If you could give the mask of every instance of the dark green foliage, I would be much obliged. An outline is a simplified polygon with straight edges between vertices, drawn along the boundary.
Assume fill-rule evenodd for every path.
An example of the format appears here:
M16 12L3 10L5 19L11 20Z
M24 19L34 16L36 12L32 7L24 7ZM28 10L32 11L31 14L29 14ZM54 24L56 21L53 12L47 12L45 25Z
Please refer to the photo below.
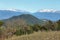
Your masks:
M0 26L4 25L3 24L3 21L0 21Z
M17 30L15 33L15 35L18 35L16 36L21 35L29 34L33 33L31 30Z
M20 29L21 30L17 30L15 33L15 35L18 35L16 36L20 35L24 35L25 33L25 31Z
M55 27L53 22L49 20L48 20L45 25L43 25L45 28L46 29L49 31L51 30L51 31L55 30Z
M27 34L29 34L33 33L33 31L32 27L28 27L30 28L26 30Z
M39 29L42 31L48 31L48 29L44 26L43 26Z
M57 30L60 30L60 20L58 20L57 23L58 25Z
M33 31L37 31L36 32L40 30L41 26L38 24L36 24L32 26Z
M21 35L29 34L33 33L33 31L31 27L24 27L20 29L15 32L15 35L18 35L16 36Z
M3 30L5 30L1 27L3 24L2 20L1 22L0 20L0 38L3 33Z
M33 33L33 30L28 30L26 31L28 35L29 34Z

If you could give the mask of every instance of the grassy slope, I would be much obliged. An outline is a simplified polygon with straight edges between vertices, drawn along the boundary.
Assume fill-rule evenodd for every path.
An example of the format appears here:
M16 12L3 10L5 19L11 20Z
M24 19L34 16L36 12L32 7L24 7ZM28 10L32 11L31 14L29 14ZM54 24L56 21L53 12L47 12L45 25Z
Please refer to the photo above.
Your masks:
M28 35L17 36L13 36L13 37L6 40L60 40L60 31L56 32L58 31L51 31L49 32L36 32L32 34Z

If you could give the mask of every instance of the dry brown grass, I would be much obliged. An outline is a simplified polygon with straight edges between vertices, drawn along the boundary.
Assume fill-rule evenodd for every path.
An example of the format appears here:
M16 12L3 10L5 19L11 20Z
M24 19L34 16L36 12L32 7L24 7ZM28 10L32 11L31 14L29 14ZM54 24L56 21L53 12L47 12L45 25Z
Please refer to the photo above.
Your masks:
M5 40L60 40L60 31L51 31L49 32L36 32L32 34L28 35L16 36L14 36L11 38Z

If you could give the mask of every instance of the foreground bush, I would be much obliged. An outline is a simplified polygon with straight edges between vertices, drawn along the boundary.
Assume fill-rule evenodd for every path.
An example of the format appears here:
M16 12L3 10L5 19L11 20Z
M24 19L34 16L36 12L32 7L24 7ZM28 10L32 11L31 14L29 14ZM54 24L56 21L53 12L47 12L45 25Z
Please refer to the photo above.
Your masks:
M32 27L24 27L20 29L15 32L15 35L18 35L16 36L21 35L29 34L33 33Z

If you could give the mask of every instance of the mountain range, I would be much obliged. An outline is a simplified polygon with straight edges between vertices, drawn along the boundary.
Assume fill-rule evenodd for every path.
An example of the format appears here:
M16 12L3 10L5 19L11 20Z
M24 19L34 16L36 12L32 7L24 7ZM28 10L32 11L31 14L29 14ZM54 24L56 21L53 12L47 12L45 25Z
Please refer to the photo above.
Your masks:
M53 10L55 11L51 10L41 10L33 13L25 11L17 10L0 10L0 20L11 18L11 17L20 15L25 14L30 14L38 18L39 19L45 19L49 20L56 21L60 19L60 11Z

